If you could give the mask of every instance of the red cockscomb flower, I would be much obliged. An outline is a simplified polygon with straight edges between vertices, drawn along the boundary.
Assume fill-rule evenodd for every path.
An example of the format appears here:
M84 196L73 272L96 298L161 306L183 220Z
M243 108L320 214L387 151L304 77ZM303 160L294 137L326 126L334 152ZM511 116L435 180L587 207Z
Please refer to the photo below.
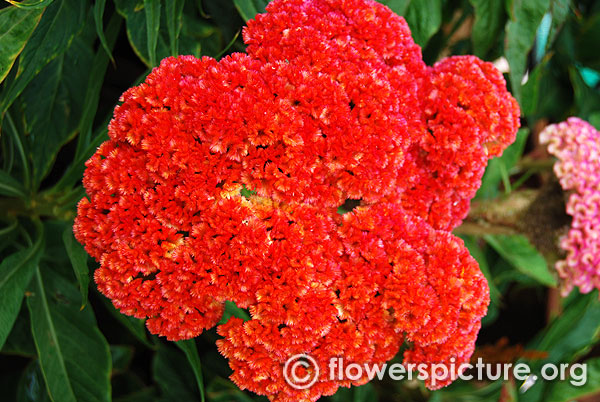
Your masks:
M248 54L235 54L220 60L187 56L165 59L140 85L125 92L109 126L110 138L88 162L83 182L89 196L80 202L74 230L78 239L101 265L94 275L99 288L123 313L146 319L150 331L173 340L192 338L218 323L227 299L248 310L252 318L246 322L233 318L219 328L218 350L229 359L236 385L280 401L312 401L335 392L339 386L362 385L369 378L331 379L326 375L329 359L342 356L346 363L373 364L391 360L406 339L413 344L405 353L405 363L459 363L468 361L489 299L486 281L460 239L448 232L463 220L489 157L496 156L514 139L520 110L506 90L502 75L489 64L473 57L452 57L427 68L404 20L379 3L367 0L275 0L243 32ZM287 384L282 371L288 357L307 353L319 363L320 374L312 388L300 391ZM349 199L360 200L360 206L342 216L336 210ZM455 380L451 375L429 387L436 388ZM243 187L255 192L243 197Z

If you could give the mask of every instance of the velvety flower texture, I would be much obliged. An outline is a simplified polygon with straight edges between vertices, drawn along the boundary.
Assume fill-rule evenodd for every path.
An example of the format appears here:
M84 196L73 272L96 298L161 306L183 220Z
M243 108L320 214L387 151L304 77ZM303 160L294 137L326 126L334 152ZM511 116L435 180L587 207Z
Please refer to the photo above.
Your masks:
M125 314L145 319L150 332L175 340L195 337L220 321L226 299L250 310L250 321L233 318L219 328L219 349L234 370L232 378L239 386L278 401L312 401L335 392L338 387L366 383L368 377L353 381L328 379L328 359L342 356L347 364L382 363L392 358L406 339L412 345L405 353L405 363L468 362L489 299L486 281L461 240L449 232L463 220L489 157L497 156L514 138L519 122L519 107L506 90L502 75L493 66L474 57L450 57L429 68L422 61L420 48L413 42L406 22L381 4L366 0L276 0L243 31L248 54L234 54L221 60L185 56L165 59L140 85L125 92L109 126L110 138L88 162L83 182L89 196L80 201L74 229L78 239L101 265L94 275L99 288ZM322 365L318 381L308 390L296 390L285 383L282 368L287 358L298 353L308 353ZM360 206L342 216L336 210L348 199L360 200ZM455 379L449 376L434 387L442 387ZM250 196L241 196L244 187L255 192Z
M540 142L548 144L548 151L559 159L553 167L563 189L570 192L566 210L573 218L570 230L560 241L560 245L567 253L566 259L557 262L556 268L562 280L560 289L565 296L576 286L585 294L596 288L600 289L600 133L588 123L576 117L572 117L564 122L546 127L540 135Z

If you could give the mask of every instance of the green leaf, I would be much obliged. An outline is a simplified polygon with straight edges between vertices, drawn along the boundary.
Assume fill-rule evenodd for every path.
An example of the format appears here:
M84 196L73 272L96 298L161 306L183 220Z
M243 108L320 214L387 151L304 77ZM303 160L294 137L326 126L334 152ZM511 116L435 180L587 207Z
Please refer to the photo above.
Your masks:
M22 52L19 58L19 67L15 79L3 93L0 105L0 114L3 114L31 81L45 66L68 49L73 39L81 29L85 20L86 10L86 2L79 0L61 0L53 3L47 7L37 27L34 31Z
M241 17L246 21L253 19L257 14L265 12L265 8L269 1L267 0L232 0Z
M411 2L411 0L378 0L378 2L385 5L390 8L393 12L399 15L404 15L408 7Z
M470 0L470 2L475 9L475 20L472 31L471 38L473 45L475 55L483 58L487 52L497 40L506 17L504 9L504 0Z
M506 33L505 54L510 67L510 73L509 73L513 94L518 101L521 102L521 84L526 68L527 57L533 45L536 35L538 27L544 15L548 11L550 4L550 0L515 0L508 3L510 4L509 11L510 19L506 27Z
M254 402L254 400L242 391L233 383L221 377L216 377L207 387L206 392L209 397L210 402Z
M234 303L230 301L225 301L225 306L223 315L221 319L218 324L219 325L226 323L232 316L239 318L245 321L251 320L249 314L244 310L240 308Z
M118 372L122 372L126 370L130 365L133 359L134 353L134 348L131 346L114 345L110 345L110 349L112 365L113 370L112 375Z
M589 87L582 78L580 71L573 67L569 67L569 73L575 96L575 102L578 111L577 115L586 121L591 114L600 110L600 91Z
M160 0L144 0L144 7L146 20L148 53L151 66L157 66L156 51L160 26L160 11L161 7Z
M63 240L65 247L73 268L74 273L77 278L80 287L81 299L81 309L83 309L87 303L88 296L89 276L89 270L87 264L88 255L83 247L75 238L73 234L73 230L70 225L63 233Z
M555 278L550 272L547 264L545 260L531 244L525 236L521 235L485 235L484 237L490 246L519 271L528 276L547 286L556 286L557 283Z
M194 339L189 339L176 342L176 344L185 354L189 363L191 366L194 373L200 394L201 402L205 402L204 386L201 362L197 351L196 344Z
M7 173L3 171L0 171L0 195L11 197L25 198L26 194L26 191L22 184Z
M415 42L422 47L426 45L429 39L437 32L441 25L442 21L442 0L422 0L420 1L411 1L406 11L406 19L411 31Z
M179 37L183 22L183 16L184 0L173 0L167 2L166 7L167 28L169 35L169 43L172 56L177 56L179 53Z
M13 5L19 8L26 9L42 9L50 5L54 0L24 0L20 1L12 0L5 0L7 1Z
M72 284L47 267L35 271L31 288L33 295L27 299L30 312L32 329L41 367L49 394L56 401L109 401L111 396L110 385L111 359L109 346L97 326L92 309L79 310L80 294Z
M0 10L0 83L4 80L18 56L24 48L27 41L33 32L39 21L43 11L42 9L30 10L23 10L16 7L8 7Z
M106 52L112 62L114 63L114 59L112 53L111 47L109 45L104 32L103 18L105 7L106 0L96 0L93 8L93 12L96 29L97 34L103 48Z
M17 402L49 402L51 401L45 387L44 380L38 361L34 360L27 366L22 375L18 385Z
M494 281L488 264L487 259L485 254L481 248L477 243L477 239L471 236L460 236L463 240L471 255L475 258L479 265L480 269L486 278L490 291L490 298L493 303L499 303L501 297L501 293Z
M43 253L43 238L41 235L33 246L17 252L4 259L0 265L0 348L1 350L16 320L28 285Z
M31 329L28 311L26 305L23 304L19 312L16 320L12 327L11 331L2 348L0 353L14 355L31 358L36 358L37 354L31 333Z
M104 296L100 295L102 301L112 316L126 328L137 339L143 344L152 349L156 347L148 340L144 320L138 319L134 317L128 316L121 313L114 307L111 301Z
M522 128L517 133L515 142L505 149L501 157L490 160L482 179L482 183L477 193L476 197L480 199L487 199L496 198L499 192L498 187L501 181L506 180L509 172L519 159L523 153L529 133L528 128Z
M586 372L586 377L587 381L583 384L579 385L573 385L570 379L566 381L560 381L552 384L549 392L549 396L546 397L546 402L569 402L580 398L588 400L591 396L600 394L600 358L594 358L582 362L587 365ZM578 377L581 373L581 369L575 372ZM579 378L575 378L575 383L579 383Z
M25 116L26 129L29 133L30 150L32 154L34 183L36 187L48 173L56 155L62 146L75 135L82 113L82 101L84 97L89 73L92 68L93 53L88 44L78 37L73 41L69 50L55 59L42 69L23 92L21 98Z
M171 401L175 402L186 401L195 401L199 399L199 394L195 385L196 381L188 362L181 352L166 347L161 347L155 355L152 366L153 377L161 389L163 397L160 401L164 402Z

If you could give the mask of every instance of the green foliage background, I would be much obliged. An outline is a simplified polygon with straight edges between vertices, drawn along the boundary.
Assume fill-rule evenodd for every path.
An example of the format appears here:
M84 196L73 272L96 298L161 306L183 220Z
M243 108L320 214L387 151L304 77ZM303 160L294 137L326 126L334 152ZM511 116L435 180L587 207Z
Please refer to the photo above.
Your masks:
M187 54L217 56L245 49L239 33L245 21L264 10L267 0L16 0L3 3L0 12L0 260L0 387L4 400L27 401L253 401L266 399L240 390L228 380L229 368L215 348L216 331L207 331L196 339L172 344L147 333L143 322L120 314L92 285L95 266L71 232L76 202L85 195L81 182L85 162L107 137L107 124L121 91L143 80L151 68L168 55ZM520 197L544 204L540 188L551 179L551 160L541 154L535 138L541 126L576 114L600 128L600 2L589 0L387 0L382 2L406 18L428 64L450 54L473 54L490 61L505 57L511 70L506 77L522 108L522 126L516 142L498 159L491 161L467 224L458 229L490 282L492 303L484 322L479 344L493 343L504 336L528 349L547 352L542 360L518 356L538 370L544 362L588 362L588 384L577 389L566 382L539 382L525 393L519 393L516 381L457 382L446 389L430 392L419 383L376 381L359 388L340 390L330 401L528 401L600 400L600 391L600 361L596 347L600 325L600 307L597 292L583 296L576 291L564 299L556 299L556 276L551 265L561 254L539 241L533 230L555 220L565 210L527 210L520 216L513 201ZM246 314L229 304L225 316ZM511 211L526 223L521 225L510 219ZM564 222L550 227L564 230ZM502 209L500 218L489 212Z

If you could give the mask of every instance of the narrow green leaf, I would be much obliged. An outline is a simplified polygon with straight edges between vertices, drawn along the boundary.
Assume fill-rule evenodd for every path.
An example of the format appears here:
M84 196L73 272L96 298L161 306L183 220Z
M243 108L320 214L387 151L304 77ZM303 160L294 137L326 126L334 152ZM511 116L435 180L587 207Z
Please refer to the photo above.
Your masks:
M598 396L600 393L600 358L593 358L582 362L587 365L586 372L586 380L585 384L575 385L580 383L580 378L576 378L572 376L568 381L560 381L552 384L545 402L570 402L578 399L585 400L593 400L589 398L594 395ZM581 370L576 370L574 374L578 377L582 375ZM574 380L574 384L570 383Z
M19 67L15 79L8 88L4 91L0 105L0 115L4 113L38 73L50 62L65 52L69 47L73 39L83 26L87 7L86 2L79 0L61 0L53 3L46 8L40 21L21 53L19 60Z
M234 303L230 301L226 301L223 315L218 325L224 324L233 316L241 319L245 321L251 320L249 314L244 310L240 308Z
M210 395L210 402L254 402L256 401L239 389L232 381L227 380L222 377L215 377L207 387L206 390L207 395Z
M485 235L484 238L499 254L519 271L528 276L547 286L557 286L556 279L549 270L546 261L542 256L531 244L525 236L521 235Z
M408 7L411 2L411 0L378 0L378 2L383 4L390 8L393 12L397 14L402 16L405 14Z
M26 191L22 184L7 173L3 171L0 171L0 195L23 198L25 197Z
M42 9L50 5L54 0L24 0L20 1L12 0L5 0L7 1L13 5L19 8L26 9Z
M21 160L21 166L23 174L23 182L24 188L29 189L31 181L31 171L29 161L26 155L26 144L23 137L25 137L17 129L10 113L11 112L6 112L5 119L1 122L5 132L11 137L13 143L16 148L18 153ZM0 118L1 121L1 115Z
M486 53L496 41L501 30L506 17L504 6L504 0L470 0L470 2L475 9L475 20L472 31L471 38L473 45L475 56L484 57Z
M422 0L420 1L411 1L407 8L405 17L410 28L415 42L422 47L426 45L429 39L437 32L441 25L442 21L442 0Z
M17 252L4 259L0 265L0 348L1 350L17 318L27 286L30 281L43 253L43 238L41 235L32 247Z
M148 52L151 66L156 66L157 64L156 51L160 26L160 11L161 7L160 0L144 0L144 7L146 19Z
M140 319L122 314L115 308L109 299L102 295L100 295L102 301L112 316L118 321L137 339L143 344L149 348L153 349L156 347L148 340L144 321Z
M24 10L14 7L8 7L0 10L0 83L4 80L18 56L24 48L27 41L33 32L39 21L42 15L43 9L29 10Z
M195 401L199 400L199 395L196 385L196 380L184 355L176 349L172 349L167 347L161 347L155 355L152 365L153 376L156 382L159 385L163 398L159 401L164 402Z
M269 1L267 0L233 0L234 4L240 15L245 21L247 21L254 18L257 14L265 12L265 8Z
M196 340L192 339L176 342L176 345L184 352L193 371L195 376L197 385L200 392L200 396L201 402L205 402L204 386L201 363L197 350L195 341Z
M68 402L73 401L109 401L111 396L110 378L111 360L109 346L97 326L92 309L79 310L80 294L74 286L47 267L36 270L31 288L32 294L27 300L31 318L31 324L40 364L49 394L54 401Z
M110 59L114 64L114 59L112 53L111 47L109 45L104 32L103 18L105 7L106 0L96 0L93 8L93 12L96 29L97 34L103 48Z
M87 263L88 254L80 243L74 238L72 227L69 226L63 233L63 242L79 284L81 296L81 309L83 309L87 303L88 296L89 276L89 271Z
M510 73L509 73L513 94L518 101L521 102L521 82L526 70L526 63L528 54L532 48L538 27L544 15L548 11L550 4L550 0L513 0L510 5L509 13L511 17L506 27L506 33L505 54L510 67Z
M183 12L184 0L173 0L171 1L167 1L166 6L166 10L167 27L169 34L169 41L171 53L172 56L177 56L179 53L179 36L182 28Z

